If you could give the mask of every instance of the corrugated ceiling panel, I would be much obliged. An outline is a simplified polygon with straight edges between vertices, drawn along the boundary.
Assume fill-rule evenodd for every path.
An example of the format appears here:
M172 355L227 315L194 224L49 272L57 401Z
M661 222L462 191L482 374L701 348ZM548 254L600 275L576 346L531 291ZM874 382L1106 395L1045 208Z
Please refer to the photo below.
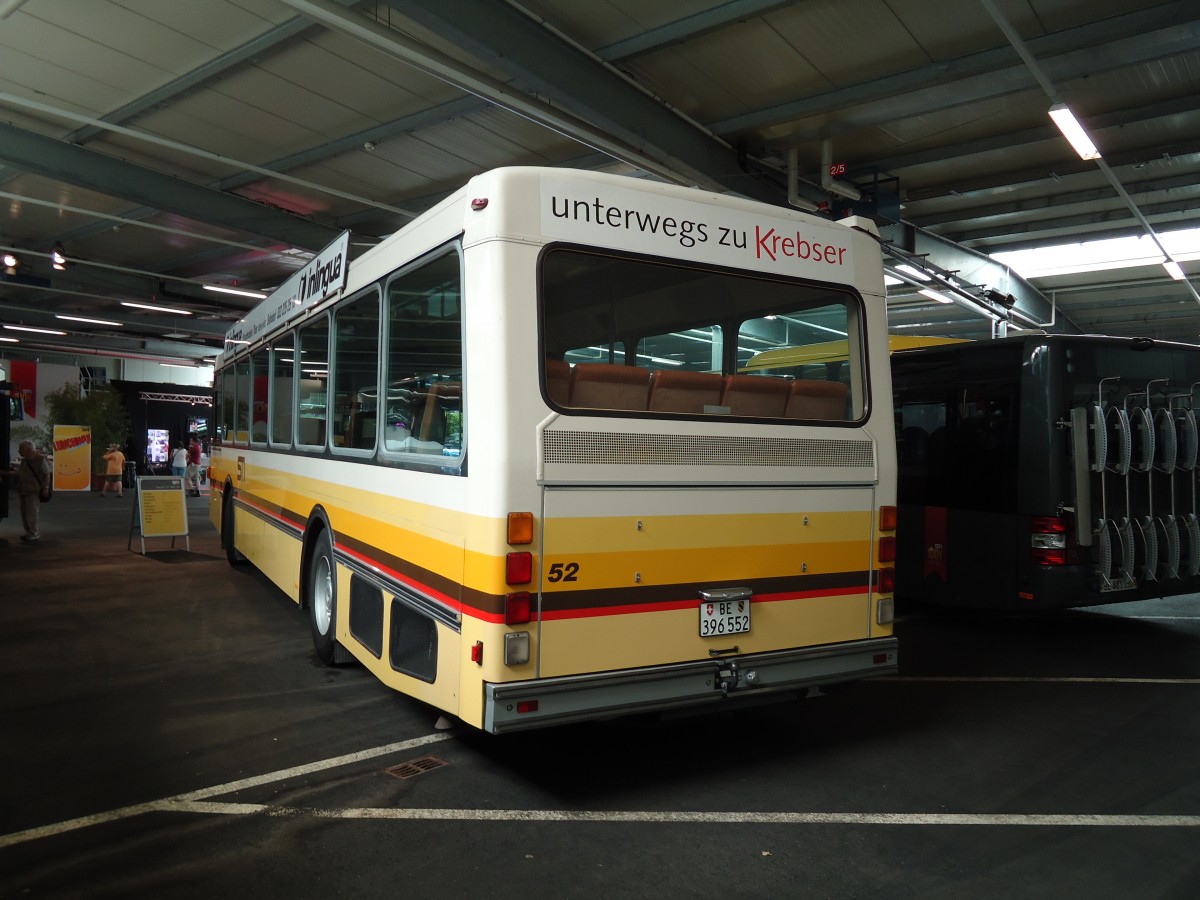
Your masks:
M530 11L571 36L583 45L595 49L638 35L644 31L673 23L699 12L707 11L715 5L711 0L601 0L583 3L554 0L533 0L522 4Z
M443 80L427 74L394 55L364 44L339 32L330 30L318 30L307 37L306 43L320 48L325 52L351 61L365 71L373 74L387 84L394 85L432 103L442 102L461 95L460 90ZM338 92L343 87L338 83Z
M277 0L205 0L199 3L162 2L162 0L121 0L111 5L127 8L145 21L160 23L163 28L223 52L233 49L259 33L297 17L295 11ZM77 0L82 5L101 6L96 0Z
M882 0L818 0L789 6L765 16L764 22L774 30L832 86L843 87L870 81L900 69L921 67L930 61L928 53L914 38L908 29ZM798 99L812 94L820 83L806 83L797 79L795 95L786 99ZM769 105L769 101L755 104L755 108Z
M288 48L256 64L256 70L273 75L285 83L316 97L323 98L361 116L380 122L407 112L414 112L428 105L429 99L411 91L408 85L416 80L412 68L406 68L404 81L387 75L369 64L373 58L336 52L319 43L305 41L301 45ZM448 86L442 93L458 94Z

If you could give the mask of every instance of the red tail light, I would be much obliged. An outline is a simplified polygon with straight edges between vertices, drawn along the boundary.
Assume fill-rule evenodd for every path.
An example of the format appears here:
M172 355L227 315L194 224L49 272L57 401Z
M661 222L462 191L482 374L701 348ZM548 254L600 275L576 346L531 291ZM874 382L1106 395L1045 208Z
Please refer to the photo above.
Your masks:
M878 546L878 562L893 562L896 558L896 537L892 536L884 536L879 539Z
M1069 534L1068 523L1061 517L1033 517L1031 524L1031 560L1034 565L1051 566L1059 566L1068 564L1068 542Z
M520 552L511 552L506 555L506 583L510 585L518 585L527 584L532 581L532 553L525 551Z
M505 625L511 625L527 624L531 619L531 597L528 591L508 593L505 598Z
M883 568L876 571L876 593L890 593L895 591L895 568Z

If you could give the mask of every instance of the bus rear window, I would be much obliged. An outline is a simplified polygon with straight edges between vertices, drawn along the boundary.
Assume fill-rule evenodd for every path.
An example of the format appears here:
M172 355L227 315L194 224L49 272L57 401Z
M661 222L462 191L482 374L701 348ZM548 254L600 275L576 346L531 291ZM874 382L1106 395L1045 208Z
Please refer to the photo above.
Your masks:
M788 421L849 422L865 417L867 391L859 296L844 287L812 284L562 248L546 252L540 273L545 395L552 404L568 412L603 410L657 417L739 417Z

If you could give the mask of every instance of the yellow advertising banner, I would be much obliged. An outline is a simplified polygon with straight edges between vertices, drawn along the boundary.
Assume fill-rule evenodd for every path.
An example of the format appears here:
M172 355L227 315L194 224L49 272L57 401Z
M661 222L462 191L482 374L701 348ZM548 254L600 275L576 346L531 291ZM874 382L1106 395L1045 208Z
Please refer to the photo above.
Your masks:
M56 491L88 491L91 487L91 431L90 426L55 425L53 431L54 464L53 473L53 483Z

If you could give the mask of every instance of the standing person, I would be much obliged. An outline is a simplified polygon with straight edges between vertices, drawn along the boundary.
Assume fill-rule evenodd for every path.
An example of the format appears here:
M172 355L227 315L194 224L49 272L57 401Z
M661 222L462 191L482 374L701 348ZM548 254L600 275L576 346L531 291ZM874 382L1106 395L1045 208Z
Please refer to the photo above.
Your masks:
M21 461L18 467L18 491L25 534L21 536L21 541L30 542L40 540L39 522L40 506L43 495L48 495L51 473L48 463L42 455L36 451L31 441L26 440L19 443L18 451Z
M187 466L186 477L190 495L196 497L200 496L199 483L199 473L201 457L201 446L197 437L192 434L187 451Z
M171 470L172 474L181 478L185 476L188 459L187 449L179 442L175 442L171 459Z
M116 443L111 443L103 457L106 461L106 468L105 483L99 496L103 497L110 487L115 487L118 498L123 498L123 483L122 479L126 458Z

